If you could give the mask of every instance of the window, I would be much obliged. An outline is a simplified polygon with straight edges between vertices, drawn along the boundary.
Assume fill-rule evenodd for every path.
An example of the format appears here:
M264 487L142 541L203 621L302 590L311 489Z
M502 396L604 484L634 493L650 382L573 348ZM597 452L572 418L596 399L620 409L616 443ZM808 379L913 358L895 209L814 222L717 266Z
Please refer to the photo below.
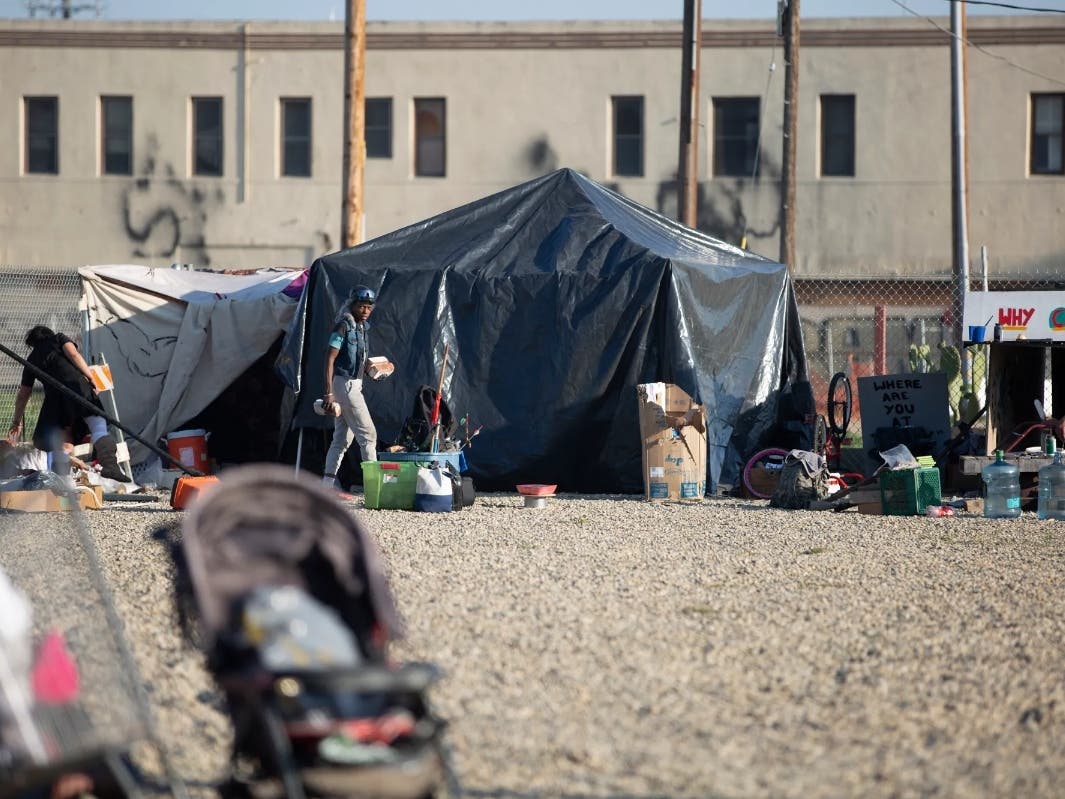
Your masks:
M192 170L194 175L217 176L223 175L223 137L222 98L214 97L192 98L193 122L193 139Z
M132 175L132 97L103 96L101 100L101 167L103 174Z
M311 98L281 98L282 133L281 172L282 176L311 177Z
M613 96L612 104L613 175L638 177L644 175L644 98L640 96Z
M24 97L25 127L25 173L58 174L58 97Z
M1032 122L1030 170L1032 174L1065 174L1065 138L1062 133L1065 129L1065 94L1031 94L1031 113Z
M392 158L392 98L366 98L365 103L365 125L364 132L366 148L366 157L371 158Z
M821 141L821 176L855 176L855 95L822 95L820 127Z
M432 176L443 177L446 173L446 101L442 98L416 98L414 102L415 118L415 175L420 176Z
M757 163L759 132L759 98L713 98L714 122L714 176L754 177Z

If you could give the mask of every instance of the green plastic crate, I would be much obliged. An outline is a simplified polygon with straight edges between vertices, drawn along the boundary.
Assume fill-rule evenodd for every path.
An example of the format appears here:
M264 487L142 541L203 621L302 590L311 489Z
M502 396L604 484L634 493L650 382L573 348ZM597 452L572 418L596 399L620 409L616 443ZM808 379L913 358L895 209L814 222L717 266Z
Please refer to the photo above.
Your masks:
M392 509L413 510L419 464L411 462L366 461L362 465L365 507L369 509Z
M925 513L925 509L931 505L942 505L940 474L937 467L921 467L915 469L885 470L880 472L879 483L883 511L884 515L920 515Z

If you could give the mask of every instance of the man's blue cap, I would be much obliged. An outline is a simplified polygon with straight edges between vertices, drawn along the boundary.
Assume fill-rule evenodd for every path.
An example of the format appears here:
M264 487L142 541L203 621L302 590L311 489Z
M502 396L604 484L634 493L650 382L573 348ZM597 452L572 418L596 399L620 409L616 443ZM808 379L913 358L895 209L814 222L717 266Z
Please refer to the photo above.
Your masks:
M363 303L375 304L376 294L371 288L364 286L356 286L352 291L349 300L350 304Z

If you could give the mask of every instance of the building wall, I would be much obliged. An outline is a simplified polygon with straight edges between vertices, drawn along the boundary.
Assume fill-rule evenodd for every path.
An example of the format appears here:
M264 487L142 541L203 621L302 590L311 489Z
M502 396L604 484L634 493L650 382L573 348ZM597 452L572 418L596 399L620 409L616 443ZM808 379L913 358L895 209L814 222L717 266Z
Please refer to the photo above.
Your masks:
M339 23L111 23L53 20L0 21L0 263L35 265L183 262L224 267L304 264L338 247L343 159L343 25ZM561 167L570 166L650 207L675 217L680 57L680 23L370 23L367 36L366 95L393 98L393 158L366 160L365 231L368 239ZM797 275L801 277L946 277L951 271L950 84L948 36L920 19L804 21L801 41L797 180ZM1065 176L1029 176L1029 94L1065 90L1065 20L1050 16L971 18L968 38L999 58L971 49L968 54L970 243L988 246L995 274L1028 277L1065 274ZM700 91L699 228L774 258L778 255L784 52L771 21L704 21ZM760 178L712 178L712 97L753 96L763 101ZM819 178L819 99L821 93L856 95L856 175L844 178ZM22 97L35 94L59 96L59 175L23 175ZM610 163L611 95L643 95L645 106L645 170L643 178L615 178ZM224 175L217 178L193 177L190 162L190 98L204 94L224 97ZM100 175L99 96L131 94L134 118L134 175ZM444 178L414 177L412 108L415 97L447 98L447 174ZM280 97L312 97L312 178L280 177Z

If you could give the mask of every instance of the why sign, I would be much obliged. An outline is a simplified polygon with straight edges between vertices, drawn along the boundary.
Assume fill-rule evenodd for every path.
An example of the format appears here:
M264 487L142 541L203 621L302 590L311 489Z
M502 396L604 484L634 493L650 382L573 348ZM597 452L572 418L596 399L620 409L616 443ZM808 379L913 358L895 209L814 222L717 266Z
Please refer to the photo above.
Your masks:
M1020 338L1065 341L1065 291L990 291L967 293L964 300L963 335L968 335L968 326L987 326L986 338L991 339L994 325L1000 325L1002 341L1012 341Z

